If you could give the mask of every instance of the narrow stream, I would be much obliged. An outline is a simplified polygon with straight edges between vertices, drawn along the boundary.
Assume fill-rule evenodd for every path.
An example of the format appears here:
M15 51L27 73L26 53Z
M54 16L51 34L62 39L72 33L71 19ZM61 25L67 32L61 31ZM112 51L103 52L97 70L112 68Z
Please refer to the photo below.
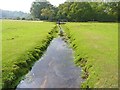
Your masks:
M57 37L59 38L54 38L51 42L45 53L40 60L37 61L32 68L32 70L26 75L24 81L23 79L17 87L17 89L22 88L80 88L80 84L82 80L81 79L80 75L81 71L81 69L75 66L73 60L74 60L73 51L72 49L68 47L67 43L64 42L62 38L63 37Z

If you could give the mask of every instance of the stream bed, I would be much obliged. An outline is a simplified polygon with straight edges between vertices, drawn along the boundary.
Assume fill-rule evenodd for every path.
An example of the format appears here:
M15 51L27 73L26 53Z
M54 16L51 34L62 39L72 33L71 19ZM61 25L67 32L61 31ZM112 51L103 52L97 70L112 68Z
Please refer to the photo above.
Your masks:
M66 42L65 43L62 37L57 37L59 38L54 38L51 42L43 56L37 61L27 75L26 75L24 80L21 80L21 81L17 87L17 89L22 88L80 88L80 84L82 80L80 76L81 72L81 68L75 66L75 65L73 61L74 59L73 52L72 48L69 47Z

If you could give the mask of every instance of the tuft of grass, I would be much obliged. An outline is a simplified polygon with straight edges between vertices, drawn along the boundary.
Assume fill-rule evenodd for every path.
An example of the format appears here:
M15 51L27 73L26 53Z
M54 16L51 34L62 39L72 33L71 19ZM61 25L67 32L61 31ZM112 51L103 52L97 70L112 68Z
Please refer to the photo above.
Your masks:
M77 66L81 66L83 71L82 76L85 80L86 78L85 82L82 83L82 87L85 88L118 88L118 24L116 23L92 23L88 22L90 23L68 23L65 25L63 25L63 27L67 34L69 39L70 39L71 45L74 48L75 52L75 63Z
M43 53L46 49L50 42L56 35L57 31L57 27L54 23L46 22L39 22L23 21L19 21L3 20L3 24L2 39L2 83L3 88L15 88L24 75L30 70L35 61L39 59L42 55Z

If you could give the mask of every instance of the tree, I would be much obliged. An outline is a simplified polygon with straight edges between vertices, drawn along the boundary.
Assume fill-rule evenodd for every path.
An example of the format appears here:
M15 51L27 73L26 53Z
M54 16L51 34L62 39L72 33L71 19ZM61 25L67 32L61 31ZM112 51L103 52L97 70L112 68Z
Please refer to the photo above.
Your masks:
M41 16L41 10L44 8L52 6L47 0L44 0L44 3L43 0L35 0L37 1L33 2L30 10L31 14L35 20L35 18L41 19L45 19L43 18L45 17Z
M19 20L22 18L18 17L15 19Z
M95 13L95 20L100 21L117 21L117 15L118 17L117 12L118 14L117 9L118 7L117 2L94 2L89 4L91 5L91 6Z
M66 2L63 4L59 5L58 10L57 17L60 19L68 19L70 21L117 21L118 15L118 2Z
M86 21L94 19L92 18L94 13L93 12L93 11L89 3L87 2L78 2L80 3L74 2L71 6L70 12L70 16L73 18L74 18L75 21Z
M52 18L54 14L54 10L50 8L43 8L41 11L41 16L44 16L45 18L46 19L52 21Z
M69 11L70 11L70 7L72 3L70 2L65 2L64 4L60 4L58 8L57 17L57 19L68 19Z
M58 14L56 15L60 16L61 19L68 19L70 21L85 21L92 20L93 13L91 12L93 12L91 7L89 3L85 2L78 2L80 3L76 2L64 2L66 3L62 4L58 7L59 9Z
M46 2L40 2L40 1L44 1L43 0L39 0L39 1L38 3L38 0L34 1L36 2L33 2L31 9L31 16L32 14L33 18L37 18L43 20L50 20L67 19L69 21L117 21L118 15L119 14L118 11L118 2L70 2L72 0L67 0L68 2L66 2L62 4L61 4L57 7L55 7L48 2L49 1L44 0Z

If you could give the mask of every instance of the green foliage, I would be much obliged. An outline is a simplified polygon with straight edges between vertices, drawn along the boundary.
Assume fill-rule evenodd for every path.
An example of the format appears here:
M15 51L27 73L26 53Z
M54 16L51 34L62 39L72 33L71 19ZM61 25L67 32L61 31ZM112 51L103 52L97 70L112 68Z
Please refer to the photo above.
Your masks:
M49 18L50 16L51 18L51 13L53 16L53 12L54 8L53 5L52 5L46 0L44 0L44 3L43 0L38 0L40 1L37 0L33 2L30 10L31 14L35 20L36 18L42 20L48 20ZM47 13L47 14L46 15L46 13ZM50 14L50 15L49 16L49 14Z
M59 9L57 14L58 16L58 18L63 19L68 19L70 21L117 21L118 13L118 2L105 2L107 3L103 2L66 2L63 4L59 5L58 9Z
M82 87L85 88L89 87L90 88L118 88L118 24L116 23L68 23L65 25L63 25L63 27L69 38L71 42L71 46L73 47L75 51L75 64L82 67L82 78L86 79L85 80L82 84L81 88ZM74 48L75 46L77 48Z
M53 9L45 8L41 10L41 16L44 16L46 19L51 20L52 20L52 18L54 14L54 10Z
M55 7L48 2L47 1L45 2L33 2L31 9L31 13L35 19L36 18L47 20L54 20L65 19L69 21L117 21L118 19L118 2L70 2L68 1L62 4L61 4L57 7Z
M57 17L59 19L67 19L69 14L70 8L70 7L72 3L65 2L64 4L60 4L58 8Z

